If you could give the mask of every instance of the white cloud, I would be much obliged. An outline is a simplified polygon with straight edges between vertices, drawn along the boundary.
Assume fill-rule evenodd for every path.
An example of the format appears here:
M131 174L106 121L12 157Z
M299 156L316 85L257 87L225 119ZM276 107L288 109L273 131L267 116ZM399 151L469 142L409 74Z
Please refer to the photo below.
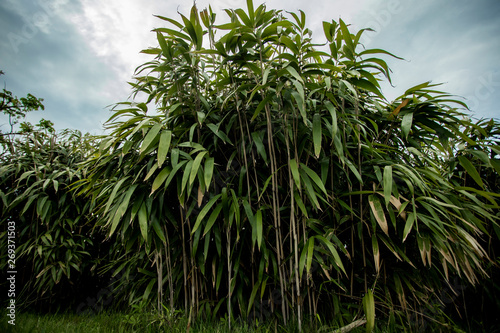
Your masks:
M107 1L91 0L81 0L82 11L71 15L70 20L78 30L98 58L102 59L110 68L114 70L122 82L129 81L136 67L149 59L146 55L139 54L141 50L156 44L154 35L150 32L154 25L155 18L153 16L157 9L152 1L133 1L111 0Z

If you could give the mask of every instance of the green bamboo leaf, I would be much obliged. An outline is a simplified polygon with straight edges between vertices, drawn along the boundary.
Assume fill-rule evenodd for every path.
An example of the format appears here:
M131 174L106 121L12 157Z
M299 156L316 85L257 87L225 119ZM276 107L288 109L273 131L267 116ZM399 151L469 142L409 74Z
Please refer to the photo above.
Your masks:
M467 152L477 157L482 162L486 165L489 165L490 163L490 159L488 155L485 151L478 150L474 150L468 149Z
M316 207L317 209L321 209L321 207L317 199L317 196L310 179L305 172L301 172L301 178L302 182L305 186L307 194L308 194L309 198Z
M37 195L30 196L27 201L21 213L21 215L24 215L31 205L34 200L38 198L39 194L35 194Z
M31 171L27 171L22 174L18 181L18 183L19 183L26 178L31 175L35 173L35 171L33 170Z
M144 240L147 242L148 232L148 219L147 208L145 202L143 202L139 210L137 215L138 217L141 234Z
M154 175L154 174L158 168L158 164L154 164L148 172L145 178L144 177L144 181L147 181L150 177Z
M323 236L320 235L314 236L319 240L327 247L334 258L335 264L341 269L344 274L347 274L344 267L341 259L337 251L332 243L327 239Z
M311 169L304 164L302 162L300 165L301 170L304 170L306 174L310 177L321 191L323 191L323 193L327 194L327 191L320 177Z
M349 81L353 84L358 87L366 90L373 93L374 94L378 97L384 100L386 99L381 92L377 86L375 86L372 82L368 81L370 80L353 78Z
M1 189L0 191L0 197L2 200L4 208L3 211L6 211L8 206L7 196L5 194Z
M194 234L199 227L202 221L208 212L211 208L221 196L221 194L218 194L210 199L208 203L203 207L199 214L197 218L194 226L192 230L191 234Z
M295 159L291 159L290 162L290 167L292 175L294 179L296 185L299 190L300 188L300 179L298 167L296 162Z
M258 105L254 112L254 113L251 119L252 122L257 118L260 113L268 103L272 100L274 96L272 94L268 94Z
M254 143L260 156L263 158L266 165L268 164L267 155L263 142L263 137L265 133L263 132L252 132L253 143Z
M363 299L362 298L363 307L365 314L367 322L366 325L366 331L367 333L371 333L373 330L375 326L375 305L374 296L370 288L367 292Z
M313 117L313 135L314 153L317 159L318 158L319 158L321 151L322 130L321 125L321 115L317 112Z
M307 243L307 249L306 268L307 273L309 274L311 269L313 256L314 252L314 238L316 237L312 236L314 237L310 237Z
M161 48L162 51L164 55L166 55L170 53L170 51L168 47L165 39L162 33L161 33L157 31L157 39Z
M484 184L478 172L472 163L464 156L459 156L458 158L459 162L467 172L474 180L480 187L484 189Z
M255 217L253 213L252 209L250 205L246 199L244 199L243 202L243 206L248 219L250 224L252 228L252 243L253 245L256 240L257 236L255 224Z
M167 131L162 131L160 138L158 152L158 167L161 167L165 160L169 150L171 142L172 134L173 133L169 130L165 130Z
M145 292L144 290L143 298L142 298L144 303L147 304L147 303L149 299L149 295L151 292L153 287L157 281L157 279L151 279L151 280L146 288Z
M156 138L158 134L162 127L162 124L158 123L157 123L151 127L143 141L141 146L140 148L140 152L141 154L145 152Z
M299 274L301 279L305 267L308 274L309 273L312 265L312 260L314 252L314 240L315 236L313 236L309 238L304 247L299 260Z
M340 136L340 132L337 132L337 135L333 137L333 141L335 148L337 152L337 155L343 164L345 163L345 159L344 155L343 146Z
M178 31L172 29L166 28L158 28L153 30L153 31L158 32L162 32L174 37L178 37L185 40L186 41L190 41L190 37L187 35Z
M110 195L108 200L104 211L103 214L106 214L114 200L117 193L124 181L125 182L129 177L128 175L117 182L111 194Z
M130 187L123 197L122 201L120 205L115 214L118 220L122 218L129 207L129 203L132 196L134 192L138 185L139 184L135 184L131 186ZM112 225L112 227L110 233L111 234L113 234L114 229Z
M143 195L139 195L139 198L134 198L134 202L132 206L130 219L129 222L129 223L133 223L132 222L136 216L143 202Z
M323 22L323 28L325 36L330 43L333 41L332 30L331 28L332 24L328 22L324 21Z
M349 159L345 160L345 161L348 167L351 171L361 183L363 183L362 178L359 172L352 162Z
M411 213L408 213L407 218L404 229L403 234L403 242L404 242L411 231L415 221L415 216L413 212L409 212Z
M500 175L500 160L494 159L490 159L490 161L489 161L492 167L494 168L498 175Z
M267 27L263 32L261 36L262 39L267 39L265 38L271 37L271 38L277 35L280 27L291 27L291 23L289 21L283 20L272 24Z
M158 48L150 48L142 50L139 52L143 54L154 55L160 55L162 51Z
M161 171L154 180L152 186L151 192L150 195L152 195L165 181L170 174L170 173L172 169L168 166L164 168Z
M193 6L191 12L191 14L190 21L194 28L196 37L196 50L201 50L203 42L203 30L202 26L199 21L198 11L196 7L197 6Z
M303 85L304 83L303 79L294 67L290 66L287 66L286 69L290 75L291 75L301 84L293 82L295 83L294 84L301 95L302 98L304 99Z
M156 218L152 220L152 227L156 234L165 245L166 243L166 238L162 229L157 219Z
M189 186L191 186L193 184L198 172L198 170L204 157L208 152L207 151L203 151L199 153L198 154L194 160L193 163L190 173L189 182Z
M380 254L379 247L377 239L376 234L373 234L372 239L372 246L374 259L376 271L377 273L378 274L380 270Z
M354 97L357 97L357 91L352 84L348 81L344 80L340 80L339 82L344 85L345 85L348 90L351 91Z
M256 283L254 286L252 291L250 297L247 310L247 314L250 314L250 312L254 304L254 302L256 295L260 288L260 283Z
M248 16L243 9L239 8L235 10L234 11L240 18L247 27L252 27L252 23L251 23L249 18Z
M264 183L264 185L261 191L261 193L258 199L258 202L260 202L263 196L264 195L269 184L272 179L273 175L270 175L266 180Z
M183 175L181 183L181 193L183 193L186 188L189 179L191 174L191 170L193 165L193 160L189 160L186 164L185 169L184 167Z
M174 20L173 19L158 15L152 15L154 16L161 19L169 22L173 24L179 28L180 29L184 28L182 27L184 26L180 23Z
M335 138L337 133L338 128L337 117L336 109L330 101L326 101L325 104L324 104L330 113L332 120L332 125L331 132L332 138Z
M253 25L255 18L255 13L253 4L253 0L247 0L247 5L249 17L251 24Z
M272 67L267 67L264 71L262 79L262 85L264 86L267 82L268 77L272 69ZM254 118L255 117L252 117L252 121Z
M294 193L294 197L297 204L299 208L302 212L302 213L307 219L308 215L307 210L298 192L299 191L295 191Z
M212 212L206 224L203 232L203 236L205 236L211 229L216 220L219 215L220 212L223 207L223 204L221 203L219 204L218 204Z
M294 98L296 102L303 120L305 122L307 118L305 107L305 103L303 98L302 97L297 91L293 91L291 94L293 98Z
M49 210L51 207L51 202L52 201L48 200L48 197L44 197L45 200L42 201L44 201L40 211L39 214L40 217L42 221L45 221L45 219Z
M401 126L402 133L405 139L407 139L411 129L413 120L413 112L408 112L410 113L405 114L402 119Z
M232 143L231 141L223 131L219 130L220 123L219 125L217 125L212 123L208 123L207 126L214 134L226 143L228 143L232 145Z
M127 155L130 150L134 144L136 142L131 141L127 141L123 144L122 151L122 156L123 156Z
M182 169L180 168L189 162L186 160L185 160L181 162L176 164L175 165L172 170L167 179L165 183L165 188L167 188L170 183L179 169Z
M348 29L346 24L344 23L342 19L339 20L341 30L342 32L342 38L347 45L353 53L355 50L355 46L354 46L351 34Z
M256 226L257 238L258 249L260 250L262 242L263 236L263 230L262 211L260 210L259 209L255 215Z
M199 228L194 234L194 235L192 238L192 257L196 257L198 247L201 234L201 229ZM200 268L203 272L203 266L200 266Z
M52 180L49 178L45 180L43 186L42 185L42 190L45 191L46 189L46 188L50 182Z
M300 52L296 44L287 36L281 36L279 39L280 43L281 43L290 49L293 53L295 55L299 54ZM296 63L298 63L298 59L295 57L291 55L290 54L291 57L290 61L292 61Z
M385 166L384 169L383 183L384 187L384 192L385 202L386 208L389 204L391 199L392 193L393 179L392 170L392 166Z
M359 55L360 56L368 54L386 54L391 56L395 58L401 60L405 60L385 50L381 49L367 49L367 50L360 52Z
M204 180L206 188L208 189L210 186L213 175L214 165L214 158L212 157L205 159L204 172Z
M373 214L377 222L381 228L384 232L384 233L388 235L388 226L384 211L382 206L378 198L374 195L370 195L368 199L369 199L369 204L371 208Z

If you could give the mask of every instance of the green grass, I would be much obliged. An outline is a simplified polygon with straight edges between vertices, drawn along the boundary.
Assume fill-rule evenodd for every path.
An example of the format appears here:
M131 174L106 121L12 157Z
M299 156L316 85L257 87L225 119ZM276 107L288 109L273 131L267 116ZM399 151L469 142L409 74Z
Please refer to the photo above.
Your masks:
M122 313L104 312L97 315L57 314L47 314L43 315L31 313L16 313L15 327L7 323L6 316L2 316L2 321L0 324L0 332L45 333L67 333L111 333L138 332L142 333L157 332L187 332L188 321L186 317L173 318L170 320L164 319L163 321L151 313L132 313L128 314ZM229 332L227 320L222 320L215 322L197 322L191 325L190 332L195 333ZM249 327L246 323L236 322L231 329L231 332L241 333L260 332L274 332L274 325L270 323L256 328ZM296 327L276 327L279 332L292 332L297 331Z
M151 311L141 311L133 310L128 313L124 312L104 312L94 315L80 315L71 313L57 314L16 313L15 327L7 323L8 319L4 309L0 326L0 332L7 333L13 332L28 333L123 333L136 332L140 333L167 332L188 332L188 316L177 313L173 315L160 317ZM267 322L262 325L250 325L245 321L233 321L230 331L227 319L221 319L214 322L200 320L190 325L189 333L211 333L215 332L248 333L265 333L269 332L292 333L298 333L298 326L296 322L289 322L286 327L272 322ZM311 323L306 321L303 325L303 332L333 333L338 325L331 326ZM380 322L373 332L411 332L411 328L407 327L395 326L391 329L387 328L387 323ZM432 331L443 332L464 332L456 328L441 328ZM365 332L365 327L361 326L349 332L358 333Z
M131 313L103 312L96 315L79 315L70 313L62 314L52 314L20 313L16 314L15 326L8 325L4 311L0 325L0 332L8 333L12 332L29 333L121 333L138 332L142 333L165 332L187 332L188 322L187 316L173 316L162 320L151 312L142 312L132 311ZM269 322L262 325L250 325L245 321L234 321L230 331L226 318L215 322L207 322L197 321L190 326L189 333L221 333L225 332L238 333L260 333L275 332L298 333L298 326L294 321L285 326ZM303 323L303 332L331 332L335 329L324 326L318 329L307 323ZM350 332L364 332L364 326Z

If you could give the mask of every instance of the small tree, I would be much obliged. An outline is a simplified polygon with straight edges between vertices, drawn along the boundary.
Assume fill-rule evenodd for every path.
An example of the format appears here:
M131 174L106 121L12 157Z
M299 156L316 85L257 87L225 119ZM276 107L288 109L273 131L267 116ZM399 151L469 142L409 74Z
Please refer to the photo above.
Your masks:
M475 144L460 131L470 124L456 108L465 105L427 83L410 88L393 102L388 102L380 91L379 80L391 78L386 62L375 55L396 57L383 49L364 49L359 42L365 29L353 34L342 20L323 23L326 43L314 45L304 12L290 13L253 6L250 0L246 9L226 10L231 22L216 26L212 9L200 11L195 7L178 21L158 16L172 27L154 29L160 46L142 51L155 57L138 68L133 92L147 94L147 103L119 102L106 126L110 132L87 164L88 177L81 185L81 192L93 197L99 222L125 249L116 253L115 261L120 270L145 274L128 296L133 301L156 299L160 310L162 301L173 307L182 307L192 315L214 316L224 308L229 319L236 315L253 320L276 318L285 323L294 318L300 324L304 314L335 319L340 324L352 318L362 297L370 327L373 323L375 310L389 314L404 310L408 319L423 304L430 306L435 302L426 295L447 283L451 273L476 284L487 256L479 241L485 224L495 224L496 194L459 185L443 163L454 160L464 168L463 174L482 183L467 161L457 156L456 137ZM488 168L497 163L487 156Z
M40 109L44 110L43 99L37 98L31 94L29 94L25 97L19 98L10 91L5 88L0 93L0 112L1 112L8 117L8 123L11 131L5 132L0 131L0 144L4 152L7 149L13 150L13 144L15 133L15 126L20 122L18 121L24 118L28 112L40 110ZM29 126L27 123L21 123L21 131L27 131ZM0 70L0 76L5 74ZM41 126L43 123L40 123Z

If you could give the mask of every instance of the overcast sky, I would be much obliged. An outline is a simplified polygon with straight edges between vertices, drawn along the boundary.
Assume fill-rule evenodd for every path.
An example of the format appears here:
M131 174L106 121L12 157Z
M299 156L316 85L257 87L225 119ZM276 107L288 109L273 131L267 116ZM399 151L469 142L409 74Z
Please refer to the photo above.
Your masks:
M56 129L71 128L98 134L110 113L108 106L127 99L131 91L128 84L137 66L152 58L139 54L140 50L156 46L155 34L150 30L166 25L164 21L154 18L154 14L179 19L177 11L188 15L192 3L188 0L0 0L0 69L7 74L0 77L0 83L20 97L30 93L44 99L45 111L33 114L28 119L36 123L41 117L54 121ZM404 61L386 58L391 68L394 87L383 85L383 93L390 99L397 97L409 87L427 81L444 84L441 89L464 98L476 118L500 118L498 99L500 93L500 0L351 0L267 0L267 9L283 9L289 11L305 10L315 41L324 41L321 22L342 19L351 26L352 32L369 26L377 31L367 34L363 41L366 47L385 49L405 59ZM224 8L246 8L246 0L198 0L197 5L200 10L210 5L218 13L217 22L226 22L226 14L220 11ZM6 116L0 115L0 131L8 130ZM254 0L255 7L262 2Z

